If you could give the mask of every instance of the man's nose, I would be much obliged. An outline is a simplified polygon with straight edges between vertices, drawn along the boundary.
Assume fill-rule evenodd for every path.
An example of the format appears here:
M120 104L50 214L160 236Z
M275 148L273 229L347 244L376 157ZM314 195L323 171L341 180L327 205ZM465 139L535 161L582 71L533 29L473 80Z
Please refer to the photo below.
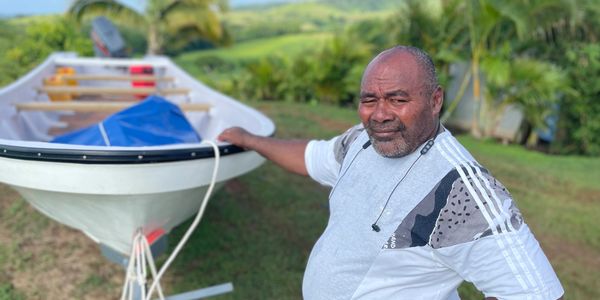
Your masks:
M389 105L384 99L377 101L377 104L371 116L372 121L383 122L388 121L393 119L393 115L390 110Z

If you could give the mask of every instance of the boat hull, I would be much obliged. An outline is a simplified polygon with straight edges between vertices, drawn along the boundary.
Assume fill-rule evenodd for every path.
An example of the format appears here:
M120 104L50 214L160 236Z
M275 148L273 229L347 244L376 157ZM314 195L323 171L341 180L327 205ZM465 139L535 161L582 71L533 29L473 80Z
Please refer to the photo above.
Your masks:
M207 189L214 164L214 158L200 159L193 161L135 165L89 165L66 163L40 162L0 158L0 169L7 171L0 173L0 181L7 183L20 193L26 201L43 213L61 223L82 231L92 239L124 254L129 253L133 236L140 228L145 235L157 230L163 230L168 233L171 229L197 213ZM254 152L244 152L223 157L220 162L221 168L229 171L218 174L217 187L223 184L226 180L240 175L259 166L265 160Z
M96 241L125 254L130 252L132 235L140 228L145 234L161 229L167 232L197 212L209 184L215 164L215 150L207 143L197 143L131 147L74 145L49 142L57 135L93 125L104 118L100 112L89 114L72 111L50 110L25 110L16 104L42 104L53 106L55 98L49 88L71 89L76 88L71 86L50 87L45 83L61 69L68 68L87 79L77 79L77 91L69 94L74 104L97 101L130 101L137 98L140 90L132 90L132 82L121 80L130 76L129 69L138 66L153 67L154 76L166 79L156 83L157 93L175 89L187 92L165 95L165 99L177 105L202 105L207 109L185 112L185 117L203 140L216 142L220 153L220 165L216 183L221 186L226 180L248 173L265 161L259 154L217 140L218 135L226 128L238 126L260 136L271 136L276 128L270 119L254 109L199 82L167 58L154 56L141 59L115 59L79 58L73 53L55 53L29 73L0 91L0 181L15 188L29 202L43 213L59 222L80 230ZM115 91L128 92L114 96Z
M139 228L147 235L156 230L163 230L168 233L171 229L195 214L198 210L207 187L203 186L198 188L157 194L125 195L97 195L54 192L17 187L14 188L33 206L47 216L70 227L80 230L97 243L101 243L125 255L130 252L132 239Z

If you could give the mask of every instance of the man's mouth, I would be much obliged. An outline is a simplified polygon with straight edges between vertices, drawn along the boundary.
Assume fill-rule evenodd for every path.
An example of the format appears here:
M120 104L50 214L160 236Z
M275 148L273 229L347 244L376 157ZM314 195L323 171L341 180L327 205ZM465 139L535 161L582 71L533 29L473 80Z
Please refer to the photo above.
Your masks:
M384 142L391 141L400 137L401 137L405 129L405 127L403 123L397 120L392 122L376 122L370 119L366 127L366 128L371 138L379 142Z
M383 139L383 140L392 138L393 137L395 136L400 132L396 130L371 130L371 135L378 139Z

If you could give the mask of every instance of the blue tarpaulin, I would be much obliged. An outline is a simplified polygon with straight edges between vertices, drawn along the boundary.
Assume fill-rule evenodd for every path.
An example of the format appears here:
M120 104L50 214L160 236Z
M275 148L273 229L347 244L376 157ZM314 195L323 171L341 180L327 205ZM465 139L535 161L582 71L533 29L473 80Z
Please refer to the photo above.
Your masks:
M178 106L158 96L153 95L135 105L110 116L98 124L56 137L50 142L83 145L112 146L146 146L185 143L198 143L201 139Z

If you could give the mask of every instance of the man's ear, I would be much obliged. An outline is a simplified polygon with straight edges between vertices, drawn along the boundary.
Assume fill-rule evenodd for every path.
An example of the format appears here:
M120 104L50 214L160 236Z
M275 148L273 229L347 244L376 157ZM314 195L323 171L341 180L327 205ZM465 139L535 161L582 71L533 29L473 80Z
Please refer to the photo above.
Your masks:
M443 104L444 96L444 92L442 87L441 86L437 86L437 87L432 94L432 99L431 97L432 103L432 110L433 114L439 116Z

